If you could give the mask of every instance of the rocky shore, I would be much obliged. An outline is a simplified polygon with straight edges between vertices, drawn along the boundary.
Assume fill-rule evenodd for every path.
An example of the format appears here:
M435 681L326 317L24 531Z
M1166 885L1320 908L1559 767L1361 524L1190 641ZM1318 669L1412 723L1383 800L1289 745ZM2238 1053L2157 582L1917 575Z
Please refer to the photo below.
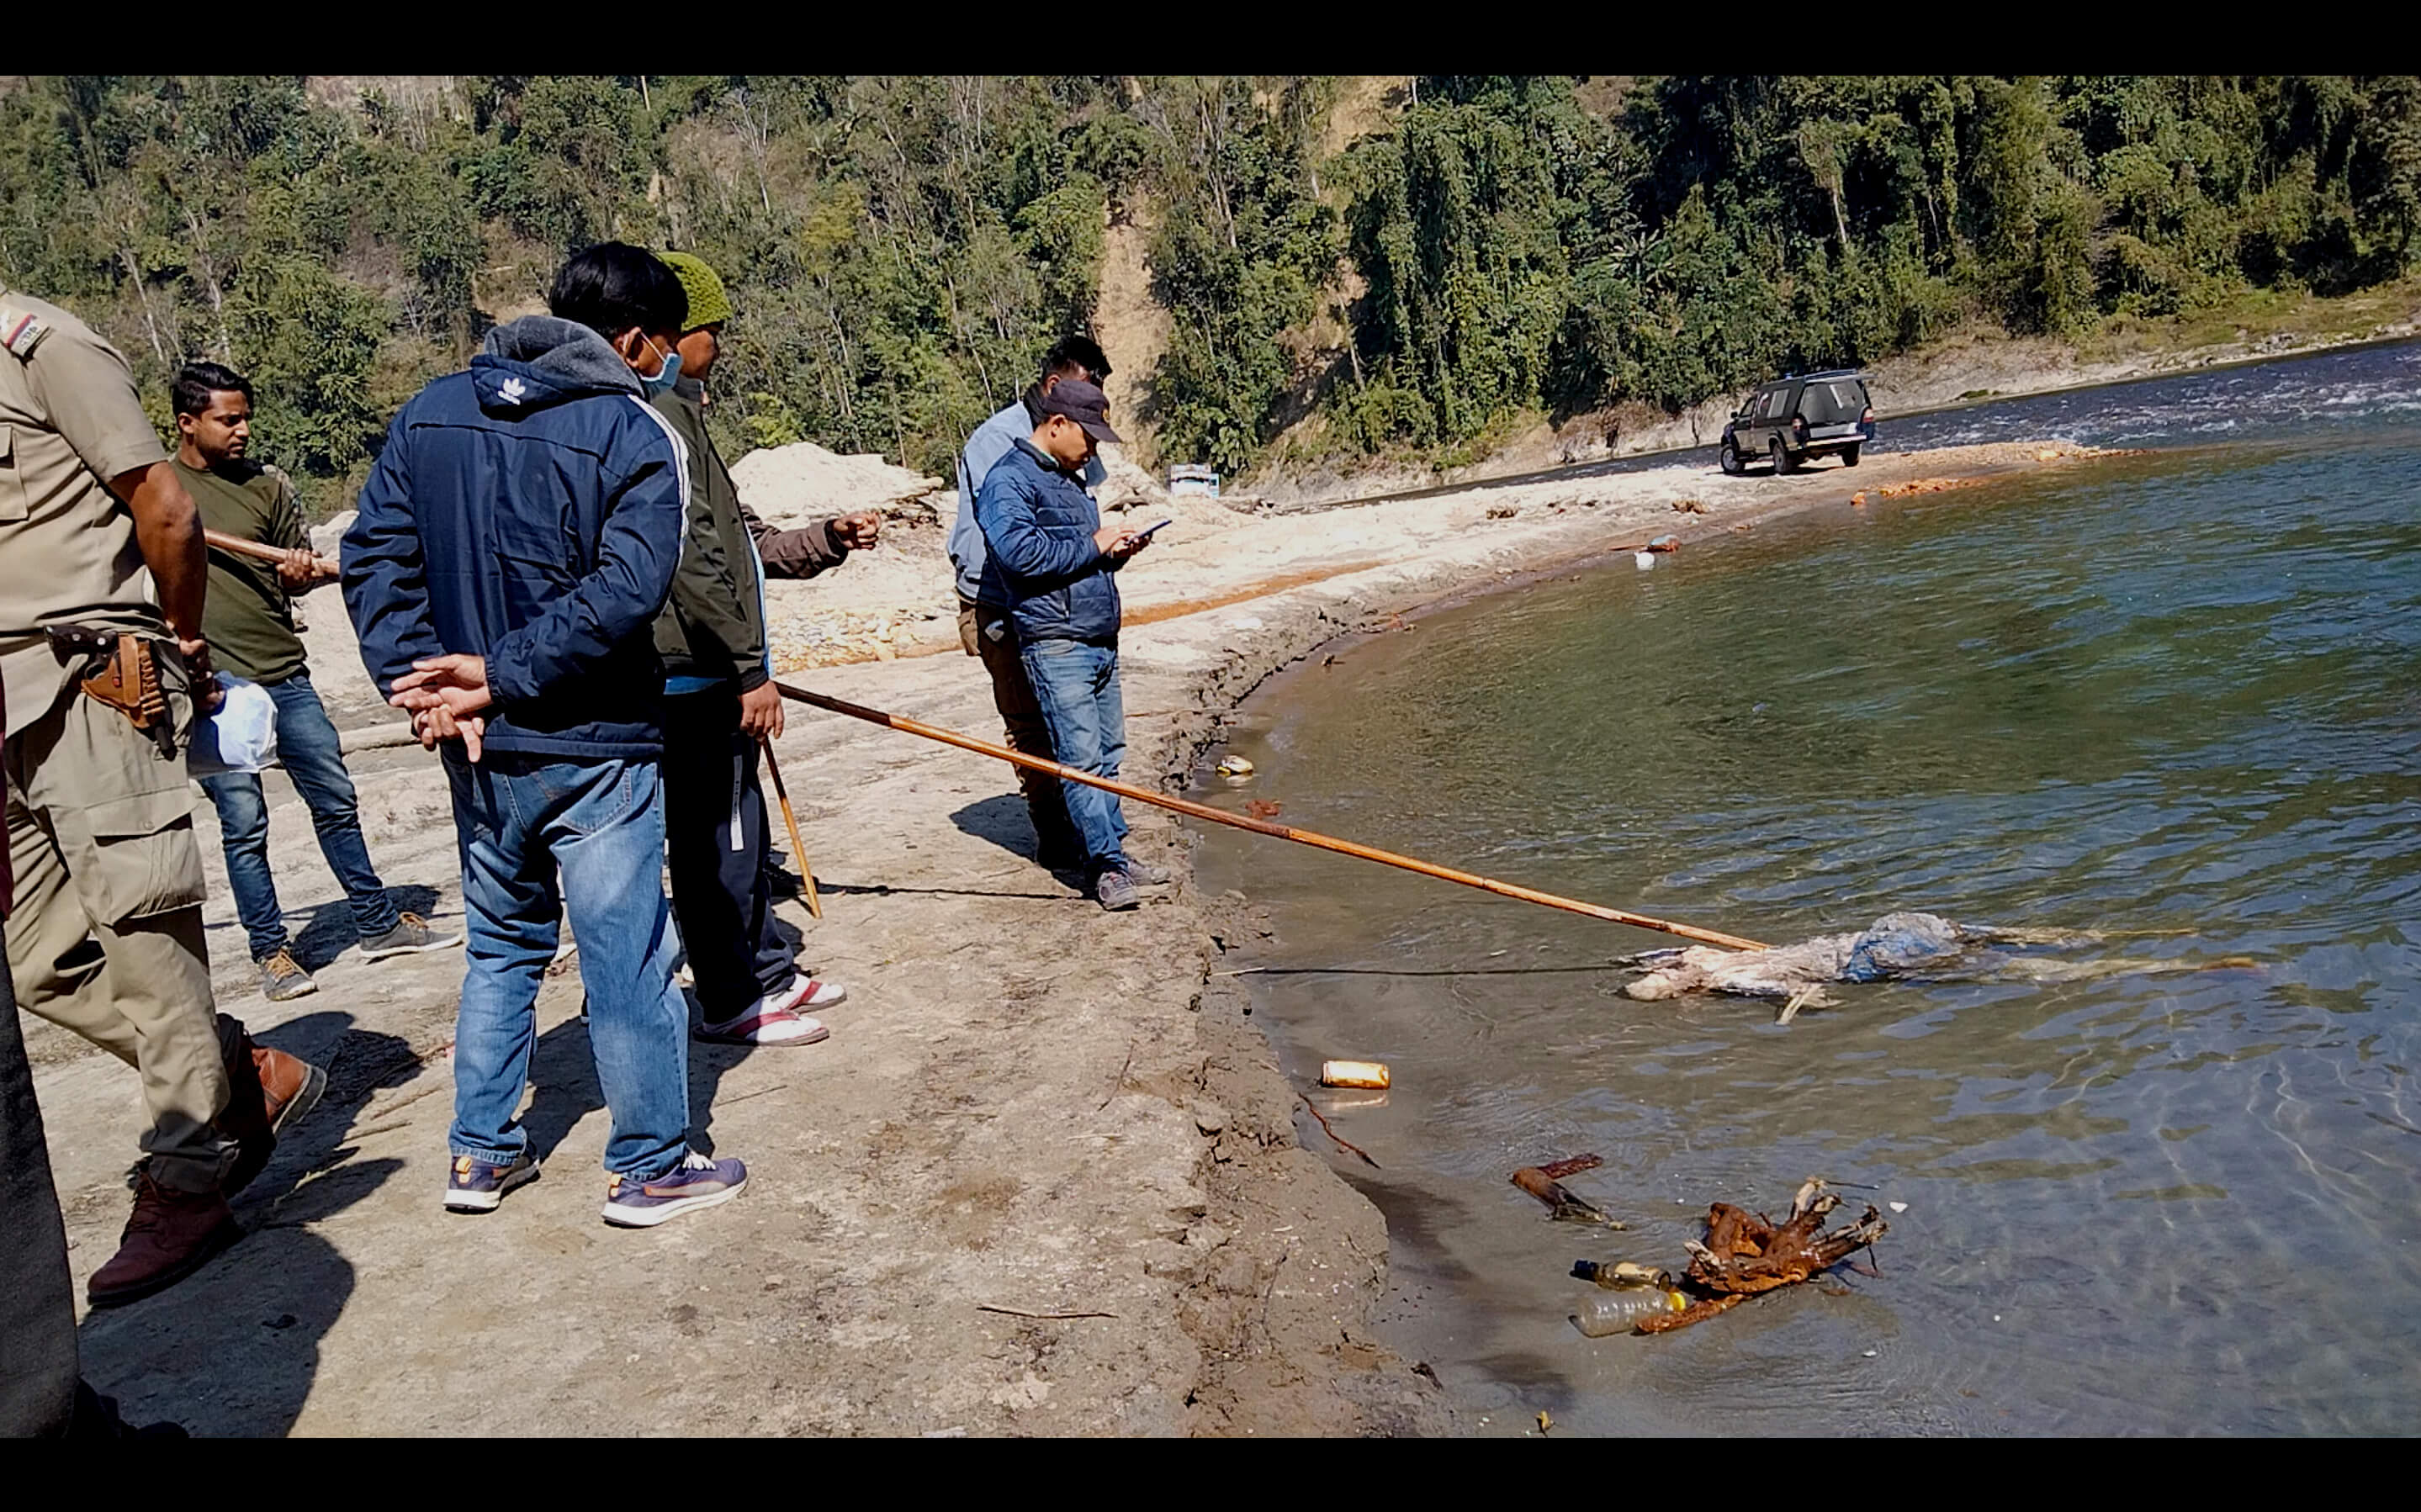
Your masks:
M1237 994L1209 974L1217 953L1261 926L1240 896L1201 897L1187 881L1184 832L1164 811L1129 805L1140 850L1179 880L1136 912L1106 916L1039 868L1010 772L992 760L797 708L779 749L827 917L783 905L807 964L851 987L827 1043L804 1049L695 1049L692 1104L705 1142L752 1162L743 1201L654 1232L617 1232L597 1223L604 1123L580 1024L577 954L543 991L531 1111L548 1176L483 1219L441 1211L450 1038L461 962L453 953L365 966L301 805L273 778L272 854L317 996L273 1006L256 995L204 803L196 820L214 887L207 913L223 1005L269 1041L328 1065L332 1090L238 1208L253 1237L179 1288L85 1323L86 1373L138 1419L174 1417L205 1433L588 1434L1429 1434L1464 1426L1435 1378L1378 1342L1367 1316L1383 1292L1387 1237L1378 1212L1340 1179ZM2089 452L2047 443L1887 456L1778 479L1725 479L1702 464L1259 519L1195 500L1125 575L1129 781L1177 788L1199 772L1228 709L1264 678L1328 640L1422 604L1675 534L1691 552L1785 510L1849 507L1855 491L2070 463ZM778 585L794 682L992 740L989 688L943 614L949 587L931 571L946 513L814 584ZM138 1118L132 1073L55 1029L28 1023L80 1283L115 1247ZM353 762L373 856L408 907L460 918L445 788L434 759L410 747L365 750ZM384 726L332 596L307 600L315 678L342 726ZM889 654L812 655L804 628L887 616Z

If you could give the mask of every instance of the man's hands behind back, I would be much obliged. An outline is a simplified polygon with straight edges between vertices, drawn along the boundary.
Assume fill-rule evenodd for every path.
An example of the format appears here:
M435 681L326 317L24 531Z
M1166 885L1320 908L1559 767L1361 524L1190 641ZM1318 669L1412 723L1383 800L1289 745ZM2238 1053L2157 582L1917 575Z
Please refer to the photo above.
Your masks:
M461 739L467 758L476 763L481 756L485 721L479 714L493 703L484 656L456 653L414 661L414 670L397 679L388 704L412 712L414 731L425 748L433 749L440 740Z

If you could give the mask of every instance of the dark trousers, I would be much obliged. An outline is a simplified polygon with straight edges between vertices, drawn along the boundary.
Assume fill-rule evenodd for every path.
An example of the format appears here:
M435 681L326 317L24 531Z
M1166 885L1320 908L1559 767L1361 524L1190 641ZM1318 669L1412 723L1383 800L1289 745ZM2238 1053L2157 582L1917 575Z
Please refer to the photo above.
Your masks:
M276 709L275 727L279 760L310 812L322 855L348 896L358 936L369 941L395 928L400 915L371 865L359 823L355 792L342 758L339 738L305 672L266 688ZM230 888L255 959L263 960L289 945L289 940L268 857L268 812L259 776L235 772L198 779L218 812Z
M672 903L700 1005L709 1022L726 1021L789 983L795 975L794 957L774 929L767 807L759 781L758 741L741 731L738 693L726 689L668 695L663 768Z
M1020 655L1018 641L1006 626L1007 612L961 598L961 647L979 658L992 681L995 707L1003 721L1007 745L1015 752L1058 761L1047 722ZM1014 770L1043 854L1083 855L1085 843L1069 813L1059 778L1020 766ZM1004 631L996 638L985 632L988 625L996 625Z
M75 1414L79 1372L74 1302L64 1228L7 962L0 955L0 1437L51 1436L65 1432Z

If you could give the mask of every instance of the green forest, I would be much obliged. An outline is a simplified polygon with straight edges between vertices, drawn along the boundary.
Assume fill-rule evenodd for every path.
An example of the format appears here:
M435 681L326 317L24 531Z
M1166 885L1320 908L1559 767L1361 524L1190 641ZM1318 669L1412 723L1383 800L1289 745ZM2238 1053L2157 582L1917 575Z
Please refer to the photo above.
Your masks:
M724 273L739 310L716 380L715 425L729 453L804 438L945 474L964 433L1015 393L1055 335L1096 323L1108 240L1141 234L1164 339L1139 381L1159 458L1247 471L1289 433L1338 458L1469 455L1513 423L1639 400L1673 413L1791 366L1865 363L1968 324L2072 338L2115 317L2192 313L2263 288L2343 293L2404 276L2421 252L2421 86L2400 77L1421 77L1383 82L1327 77L0 77L0 279L74 308L126 351L164 424L166 375L196 355L232 362L258 382L262 450L302 479L315 512L343 507L397 407L426 379L463 365L495 318L534 308L564 252L607 237L696 252Z

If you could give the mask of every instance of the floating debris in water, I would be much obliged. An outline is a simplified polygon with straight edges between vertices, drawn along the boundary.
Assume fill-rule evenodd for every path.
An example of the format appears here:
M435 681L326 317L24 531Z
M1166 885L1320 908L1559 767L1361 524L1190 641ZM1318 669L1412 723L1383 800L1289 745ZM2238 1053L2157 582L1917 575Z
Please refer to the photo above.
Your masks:
M2023 955L1997 946L2026 945L2075 948L2110 938L2101 931L2015 928L1960 925L1935 914L1910 912L1886 914L1862 931L1820 936L1792 944L1739 952L1703 946L1658 949L1624 959L1617 963L1643 974L1621 989L1633 1000L1658 1001L1697 991L1787 1000L1779 1021L1786 1021L1802 1006L1824 1007L1835 1001L1824 990L1826 983L1871 983L1888 980L1983 980L2054 983L2148 973L2172 973L2255 966L2250 958L2069 960Z
M1319 1081L1322 1086L1385 1090L1392 1084L1389 1068L1383 1063L1362 1061L1330 1060L1322 1063Z
M1626 1228L1594 1205L1566 1189L1558 1178L1602 1165L1602 1160L1592 1153L1520 1169L1511 1175L1512 1183L1549 1206L1553 1219L1599 1224L1613 1229Z

